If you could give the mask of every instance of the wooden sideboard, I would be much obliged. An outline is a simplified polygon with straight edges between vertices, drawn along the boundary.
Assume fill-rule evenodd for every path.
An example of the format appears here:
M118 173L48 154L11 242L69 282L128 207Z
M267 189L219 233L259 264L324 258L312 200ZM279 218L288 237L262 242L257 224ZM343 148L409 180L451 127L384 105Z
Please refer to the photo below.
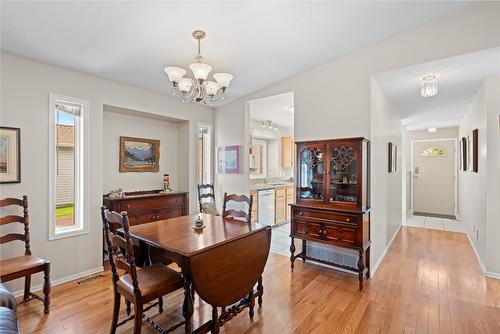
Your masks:
M370 277L370 241L369 154L369 141L363 138L349 138L297 143L297 170L296 203L291 205L291 235L290 258L293 271L295 258L300 258L304 261L310 260L358 272L359 290L363 289L363 280ZM346 265L312 257L307 254L307 241L312 241L324 244L351 249L358 253L358 259L356 267ZM295 255L294 238L302 239L302 253Z
M135 225L187 215L189 212L188 192L175 192L163 193L158 190L147 191L126 192L122 198L110 198L106 194L103 198L103 203L109 210L118 212L125 211L128 213L129 221L130 225Z

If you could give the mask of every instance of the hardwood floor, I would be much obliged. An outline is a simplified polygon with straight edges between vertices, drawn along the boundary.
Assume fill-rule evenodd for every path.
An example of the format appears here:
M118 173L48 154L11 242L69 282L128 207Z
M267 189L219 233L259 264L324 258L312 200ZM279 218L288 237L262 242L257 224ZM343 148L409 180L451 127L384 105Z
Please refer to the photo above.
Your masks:
M465 234L409 227L403 227L373 278L367 281L363 293L358 292L357 276L340 273L332 269L297 261L294 273L290 272L289 258L271 253L264 276L264 303L262 309L257 308L254 320L250 322L247 310L224 326L223 333L427 333L500 333L500 281L484 277ZM106 272L105 277L83 286L78 286L73 282L54 287L51 296L51 314L44 317L42 305L35 301L19 306L18 313L22 333L108 333L112 311L111 301L112 291L110 274ZM182 319L180 309L182 298L180 291L166 298L165 313L153 317L166 328ZM210 318L211 308L196 298L194 318L194 326ZM118 334L131 332L132 322L118 329ZM145 323L142 333L157 333ZM147 314L156 314L158 310L152 309ZM183 327L174 332L183 334ZM124 317L123 303L120 317Z

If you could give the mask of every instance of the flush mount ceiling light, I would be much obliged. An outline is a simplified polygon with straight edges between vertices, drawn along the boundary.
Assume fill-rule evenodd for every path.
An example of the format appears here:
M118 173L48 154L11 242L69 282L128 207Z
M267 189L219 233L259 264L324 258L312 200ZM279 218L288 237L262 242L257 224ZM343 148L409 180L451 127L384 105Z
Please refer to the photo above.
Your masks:
M198 41L198 52L194 59L195 62L189 66L195 80L185 77L187 71L178 67L165 67L164 69L173 86L173 95L181 98L184 103L189 103L194 101L211 105L216 102L223 101L226 96L226 90L230 82L233 78L232 74L224 73L214 73L212 78L216 81L207 80L209 74L212 70L211 66L203 62L203 57L201 54L201 40L206 37L206 33L200 30L196 30L191 34Z
M429 74L421 78L422 82L421 91L421 96L424 97L431 97L436 95L438 91L437 82L437 76L433 74Z
M437 132L437 131L436 127L429 127L428 130L429 133L433 133Z

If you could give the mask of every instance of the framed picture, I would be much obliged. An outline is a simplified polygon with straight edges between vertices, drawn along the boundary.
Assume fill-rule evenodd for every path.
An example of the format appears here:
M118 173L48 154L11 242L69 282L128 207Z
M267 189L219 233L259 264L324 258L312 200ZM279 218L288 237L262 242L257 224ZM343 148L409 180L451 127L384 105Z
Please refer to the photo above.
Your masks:
M120 136L120 148L119 171L122 172L159 172L160 147L160 141L158 140Z
M218 155L217 160L217 170L219 174L240 174L240 157L241 145L235 145L233 146L218 147L217 151Z
M461 139L460 150L460 169L463 171L467 171L467 152L468 154L467 145L467 141L466 137L462 137Z
M467 171L472 171L472 139L471 135L468 135L467 138Z
M0 183L21 183L20 154L20 128L4 127L0 127Z
M388 173L392 173L397 171L397 146L394 144L390 142L388 144Z
M472 171L477 173L478 171L478 129L474 129L472 133Z

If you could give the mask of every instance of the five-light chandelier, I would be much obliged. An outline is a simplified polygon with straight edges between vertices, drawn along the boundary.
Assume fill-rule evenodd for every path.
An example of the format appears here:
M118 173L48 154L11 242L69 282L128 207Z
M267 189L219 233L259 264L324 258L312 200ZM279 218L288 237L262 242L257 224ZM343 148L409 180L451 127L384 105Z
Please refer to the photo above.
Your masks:
M195 80L185 77L187 71L178 67L165 67L165 71L173 86L173 95L181 98L184 103L189 103L194 101L211 105L216 102L220 102L224 100L226 96L226 90L230 82L233 78L232 74L224 73L214 73L212 78L216 81L206 80L212 69L211 66L203 62L203 57L200 50L201 39L206 38L206 33L200 30L196 30L191 34L198 42L198 52L194 59L196 61L189 66L194 76Z

